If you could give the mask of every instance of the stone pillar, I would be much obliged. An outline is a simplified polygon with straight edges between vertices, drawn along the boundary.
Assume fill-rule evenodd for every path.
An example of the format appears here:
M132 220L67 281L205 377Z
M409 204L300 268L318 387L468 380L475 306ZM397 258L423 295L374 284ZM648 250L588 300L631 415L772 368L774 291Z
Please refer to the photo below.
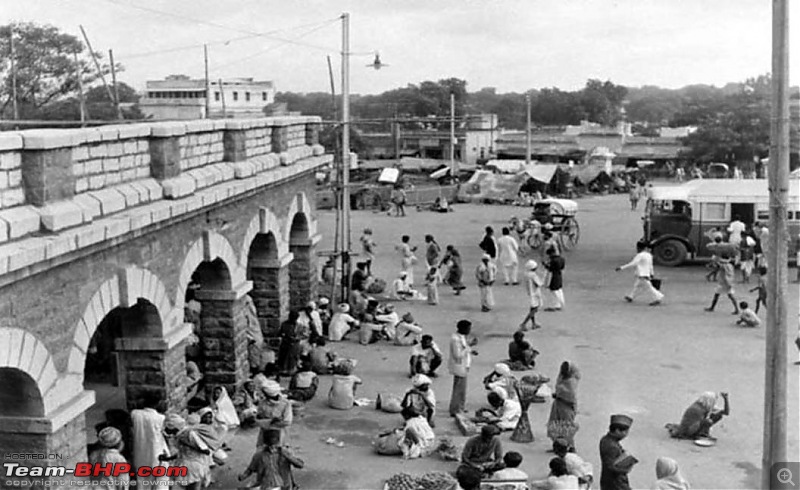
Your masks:
M246 131L240 122L233 121L227 123L223 136L224 156L224 161L231 162L235 162L247 160L247 146Z
M23 466L35 467L42 466L63 466L74 469L76 463L87 461L87 435L84 412L95 403L94 393L90 391L83 391L44 417L0 417L0 454L4 455L18 453L47 455L47 459L23 459L5 458L4 463L17 463ZM29 481L35 484L26 488L44 488L41 481L69 480L68 474L65 478L31 477ZM4 483L10 479L4 477L0 482L0 487L5 488ZM50 485L45 488L54 488Z
M23 138L24 150L21 155L22 165L22 180L27 203L42 207L45 203L73 198L75 191L75 177L73 173L72 148L73 143L77 137L73 137L74 133L62 130L36 130L23 132Z
M272 153L279 154L288 150L289 148L289 130L288 126L273 126L271 135Z
M186 323L163 338L145 337L137 337L121 338L116 340L116 349L118 353L118 379L123 380L128 410L139 408L146 394L155 393L165 402L164 411L184 411L187 402L186 381L185 340L192 332L192 324Z
M303 307L311 300L317 297L318 282L316 247L321 238L319 234L309 239L293 240L290 244L290 250L295 258L290 265L289 292L291 309L298 309Z
M196 298L202 304L200 334L202 343L204 366L200 368L203 372L206 389L218 385L224 385L231 394L248 378L249 370L246 329L246 305L243 297L252 289L251 281L246 281L232 291L212 290L200 290L196 292Z
M282 322L288 318L290 304L289 301L290 265L294 256L290 253L277 260L265 260L251 259L248 264L248 270L249 276L253 282L253 289L250 293L254 301L263 333L266 338L278 336L279 329Z
M180 137L186 133L185 124L179 123L161 123L152 127L151 132L151 137L149 141L151 176L158 180L165 180L176 177L181 174L181 144Z
M309 146L319 144L319 136L320 124L316 123L308 123L305 127L306 130L305 135L305 144Z

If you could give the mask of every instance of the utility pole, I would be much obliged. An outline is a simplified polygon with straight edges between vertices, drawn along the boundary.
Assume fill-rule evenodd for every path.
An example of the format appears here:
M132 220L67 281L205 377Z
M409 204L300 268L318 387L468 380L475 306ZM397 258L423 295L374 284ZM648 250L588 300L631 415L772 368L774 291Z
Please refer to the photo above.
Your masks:
M531 101L530 94L528 91L526 94L526 154L525 159L526 165L530 165L531 161Z
M225 97L223 87L223 83L221 78L218 80L220 93L222 106L222 115L223 119L227 118L226 105Z
M207 44L204 44L204 48L205 86L206 95L205 98L205 118L209 119L211 114L210 107L210 99L211 95L209 75L209 70L208 51Z
M13 116L15 121L19 120L18 104L17 99L17 83L16 60L13 25L9 32L10 42L10 64L12 83L12 98Z
M98 60L93 50L87 35L82 25L79 25L80 29L87 46L89 53L93 60L99 75L106 90L110 101L113 101L114 99L112 92L107 82Z
M342 251L343 291L343 302L349 297L350 259L351 242L350 231L350 191L349 187L350 159L350 102L349 59L350 55L349 36L349 13L343 13L341 17L342 21L342 65L341 69L342 81L342 183L343 190L342 195L343 218L342 223L342 238L343 242Z
M111 67L112 81L114 92L114 97L113 101L115 105L118 120L124 120L124 116L121 110L120 106L119 93L116 78L116 73L113 55L113 50L109 49L109 59Z
M458 169L455 157L455 145L456 141L455 134L455 97L454 92L451 92L450 97L450 155L451 171L452 177L457 178L458 174Z
M767 257L767 317L766 330L764 424L762 459L762 489L772 488L773 467L775 463L788 461L795 458L787 458L787 331L788 315L786 297L788 286L787 253L787 203L789 183L789 39L788 0L772 0L772 86L771 103L772 109L768 181L769 187L769 253Z
M394 150L394 157L398 164L400 160L400 128L398 118L397 105L395 102L393 109L394 109L393 120L393 128Z
M79 99L80 115L81 127L84 127L84 124L87 117L86 114L86 107L85 102L84 91L82 81L82 77L81 68L78 59L77 55L77 51L73 52L76 70L76 74L79 93Z

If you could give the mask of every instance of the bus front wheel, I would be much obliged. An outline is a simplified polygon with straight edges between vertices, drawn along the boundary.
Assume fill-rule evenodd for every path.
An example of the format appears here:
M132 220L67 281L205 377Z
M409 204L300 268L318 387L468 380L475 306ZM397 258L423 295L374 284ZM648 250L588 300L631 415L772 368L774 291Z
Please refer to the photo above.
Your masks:
M679 241L674 239L670 239L662 242L657 245L654 250L654 256L655 262L659 265L672 267L680 265L685 261L688 254L688 251L685 245Z

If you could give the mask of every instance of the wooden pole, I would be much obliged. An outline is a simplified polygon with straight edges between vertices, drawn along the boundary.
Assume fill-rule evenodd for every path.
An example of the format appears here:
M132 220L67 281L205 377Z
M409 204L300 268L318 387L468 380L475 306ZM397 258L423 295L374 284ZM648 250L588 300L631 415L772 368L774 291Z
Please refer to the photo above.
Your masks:
M773 0L772 21L772 108L769 167L769 233L767 289L767 314L766 331L764 425L762 460L762 488L770 489L773 464L787 461L787 340L788 314L786 296L788 285L787 261L788 257L787 204L789 181L789 83L788 0Z
M453 92L450 93L450 161L451 171L452 177L458 177L458 170L456 161L455 156L455 146L456 142L455 133L455 96Z
M205 118L209 119L211 114L210 105L211 91L210 87L209 70L209 66L208 51L207 44L204 44L204 63L205 85L205 89L206 93L205 98Z
M95 54L93 50L87 35L82 25L79 26L88 49L90 55L95 65L99 75L106 90L109 100L113 102L114 98L112 92L105 78L103 71Z
M111 68L113 90L114 96L113 103L114 103L118 120L124 120L124 116L121 110L120 104L118 87L116 77L115 62L114 64L113 50L109 49L109 60Z
M17 96L17 82L16 59L16 55L14 39L14 31L12 26L9 33L10 41L10 64L12 83L12 100L13 116L15 121L19 119Z
M223 83L221 77L218 81L221 98L222 108L222 116L223 118L227 118L226 105L225 97L223 87Z
M526 101L526 153L525 157L526 165L529 165L531 162L531 102L530 93L528 92L525 97Z
M81 127L84 127L87 117L86 112L86 108L83 85L82 82L82 76L80 64L77 56L77 52L73 52L76 70L76 74L79 94L78 95L79 99L80 115Z
M351 244L350 221L350 191L349 186L350 174L350 99L349 60L350 56L349 23L349 13L343 13L341 17L342 21L342 65L341 69L342 81L342 161L343 168L342 177L342 206L343 210L342 235L343 244L342 251L343 298L349 298L349 282L351 266L350 259Z

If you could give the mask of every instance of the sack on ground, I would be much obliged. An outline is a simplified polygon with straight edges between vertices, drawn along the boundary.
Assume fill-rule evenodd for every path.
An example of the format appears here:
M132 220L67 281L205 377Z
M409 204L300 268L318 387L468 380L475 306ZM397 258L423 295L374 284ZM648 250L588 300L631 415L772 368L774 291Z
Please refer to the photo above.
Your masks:
M462 435L466 436L470 436L477 435L480 431L479 426L467 417L461 414L455 416L457 426L462 434Z
M378 394L376 401L376 409L381 410L388 413L400 413L402 410L402 402L400 398L396 396L389 394L384 393L382 394Z
M393 430L380 433L373 441L373 448L376 453L383 455L402 455L402 450L400 446L400 442L403 436L403 432L402 429L393 429Z

